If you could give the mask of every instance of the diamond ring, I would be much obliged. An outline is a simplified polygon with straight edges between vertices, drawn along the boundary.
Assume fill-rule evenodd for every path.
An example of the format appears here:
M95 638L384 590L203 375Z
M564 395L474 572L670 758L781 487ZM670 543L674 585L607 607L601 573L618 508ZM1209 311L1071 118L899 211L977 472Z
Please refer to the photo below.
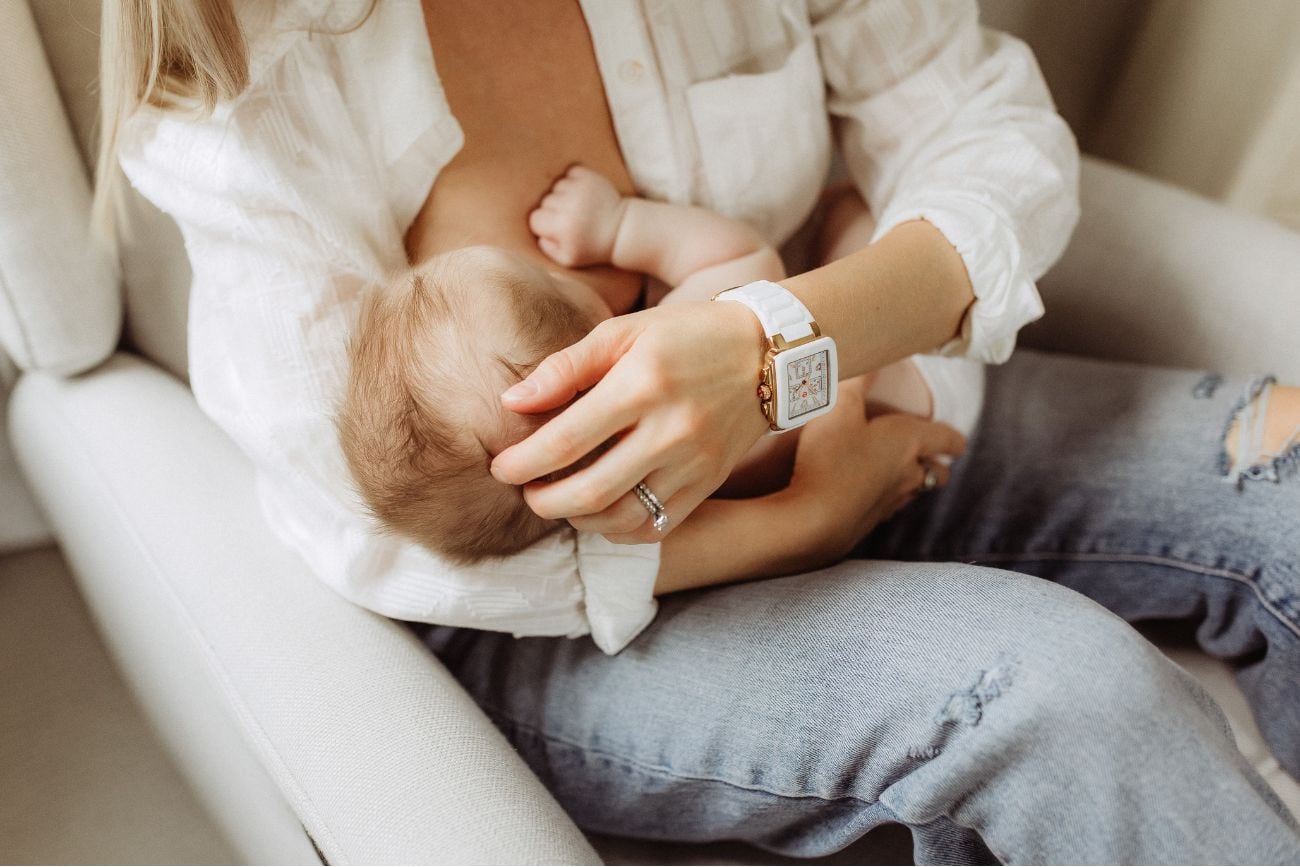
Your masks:
M643 481L636 485L634 491L638 498L651 516L654 529L659 532L663 532L668 525L669 518L662 503Z

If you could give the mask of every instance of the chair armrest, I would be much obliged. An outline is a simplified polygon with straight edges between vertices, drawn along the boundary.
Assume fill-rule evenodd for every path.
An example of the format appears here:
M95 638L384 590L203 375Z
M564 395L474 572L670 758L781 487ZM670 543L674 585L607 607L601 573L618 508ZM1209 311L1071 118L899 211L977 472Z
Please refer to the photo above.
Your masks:
M40 373L23 376L11 397L10 424L14 446L109 644L167 741L203 794L207 780L228 776L206 800L225 800L226 827L238 843L267 810L297 817L330 863L600 863L584 837L465 692L406 627L347 603L311 575L300 559L275 539L261 518L249 461L198 409L190 392L174 378L132 356L118 355L87 376L68 381ZM313 854L299 831L299 847L283 842L250 854L256 860L304 860ZM226 772L240 761L250 753L282 798L279 804L256 786L255 772L236 779Z
M1295 351L1300 330L1300 235L1272 221L1234 211L1186 191L1092 157L1083 160L1081 182L1082 215L1072 241L1060 261L1039 283L1047 311L1045 318L1022 331L1022 345L1108 358L1237 372L1274 371L1285 381L1300 381L1300 354Z

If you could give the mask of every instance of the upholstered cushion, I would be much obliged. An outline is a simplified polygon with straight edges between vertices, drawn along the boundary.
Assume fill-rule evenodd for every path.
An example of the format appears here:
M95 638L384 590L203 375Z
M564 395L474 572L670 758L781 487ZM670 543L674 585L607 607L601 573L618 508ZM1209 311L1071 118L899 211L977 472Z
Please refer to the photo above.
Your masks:
M1295 350L1300 329L1300 304L1296 304L1296 275L1300 273L1300 235L1272 221L1231 210L1196 195L1111 163L1088 157L1083 163L1081 183L1082 217L1065 255L1039 283L1047 311L1045 318L1022 331L1020 344L1105 358L1243 373L1270 370L1283 381L1300 382L1300 353Z
M0 342L18 367L70 374L91 368L112 353L120 330L121 306L116 267L104 248L92 242L89 223L90 186L43 52L42 44L26 2L0 2L0 147Z
M252 863L307 863L313 856L303 826L330 863L596 863L595 855L555 801L465 692L405 626L352 605L320 582L262 523L250 462L198 408L190 392L172 377L134 356L122 354L85 377L24 376L14 391L10 423L15 450L62 542L63 551L125 674L198 792Z
M121 246L120 259L125 295L127 345L164 367L183 380L187 378L186 331L190 271L181 236L173 222L123 183L130 235ZM66 110L88 172L94 169L95 139L98 128L97 75L100 0L29 0Z

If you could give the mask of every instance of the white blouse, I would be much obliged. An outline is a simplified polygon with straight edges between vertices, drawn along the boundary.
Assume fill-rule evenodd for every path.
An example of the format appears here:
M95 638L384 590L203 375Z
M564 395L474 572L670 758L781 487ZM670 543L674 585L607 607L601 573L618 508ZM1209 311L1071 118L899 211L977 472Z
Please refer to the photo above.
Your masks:
M565 531L520 554L470 567L449 564L421 547L378 532L353 490L331 420L346 378L346 346L363 288L406 263L403 238L439 173L464 142L436 73L419 0L383 0L363 26L341 35L368 5L367 0L239 0L238 13L250 43L250 87L206 118L144 108L123 129L121 165L134 187L179 223L193 271L189 332L191 383L199 404L255 461L267 520L325 582L359 605L396 618L533 635L591 635L604 652L617 652L654 618L659 545L616 546L597 535ZM1062 252L1077 216L1077 149L1025 44L978 26L975 0L785 0L737 4L724 0L584 0L583 6L624 160L641 196L704 205L754 225L779 246L806 220L824 183L834 137L883 234L899 222L924 217L940 229L964 258L977 297L957 339L940 351L996 363L1010 355L1017 329L1043 312L1034 282Z

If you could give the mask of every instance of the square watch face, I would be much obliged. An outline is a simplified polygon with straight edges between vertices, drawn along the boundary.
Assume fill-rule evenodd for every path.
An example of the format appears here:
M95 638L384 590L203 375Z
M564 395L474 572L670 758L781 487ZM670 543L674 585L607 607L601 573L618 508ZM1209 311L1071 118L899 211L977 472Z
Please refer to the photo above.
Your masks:
M829 370L828 351L822 350L789 362L786 368L788 404L787 415L791 420L824 407L829 403Z

